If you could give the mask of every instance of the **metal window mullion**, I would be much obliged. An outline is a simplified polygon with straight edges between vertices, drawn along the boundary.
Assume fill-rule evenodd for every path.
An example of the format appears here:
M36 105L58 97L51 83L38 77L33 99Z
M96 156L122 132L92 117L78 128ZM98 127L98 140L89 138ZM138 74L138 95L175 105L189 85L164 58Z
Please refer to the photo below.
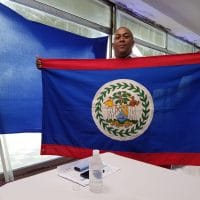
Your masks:
M3 171L5 182L9 182L9 175L6 165L6 161L3 149L3 145L1 135L0 137L0 156L2 165Z
M6 159L5 162L6 160L6 165L9 178L10 181L14 181L13 169L12 168L9 154L6 140L6 136L4 135L2 135L2 140L3 144L4 154Z
M168 39L169 41L168 37L168 33L166 31L166 42L165 47L167 51L168 55L169 54L168 50L169 52L168 45Z
M112 47L113 39L113 35L116 29L116 23L117 19L116 18L117 14L116 11L117 13L116 9L116 5L114 5L112 6L111 19L111 32L109 37L109 41L111 43L109 43L110 45L109 58L112 58L113 57L112 52L113 54Z

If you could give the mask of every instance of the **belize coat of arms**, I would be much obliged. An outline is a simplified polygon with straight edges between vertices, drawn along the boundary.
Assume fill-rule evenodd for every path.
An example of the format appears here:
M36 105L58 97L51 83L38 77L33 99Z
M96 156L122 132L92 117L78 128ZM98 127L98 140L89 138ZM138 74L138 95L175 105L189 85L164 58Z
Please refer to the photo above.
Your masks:
M125 141L134 139L142 134L146 131L150 124L152 120L154 111L154 106L152 97L148 89L141 84L133 80L125 79L117 79L109 82L105 84L97 91L92 103L92 115L96 125L102 133L111 138L116 140Z

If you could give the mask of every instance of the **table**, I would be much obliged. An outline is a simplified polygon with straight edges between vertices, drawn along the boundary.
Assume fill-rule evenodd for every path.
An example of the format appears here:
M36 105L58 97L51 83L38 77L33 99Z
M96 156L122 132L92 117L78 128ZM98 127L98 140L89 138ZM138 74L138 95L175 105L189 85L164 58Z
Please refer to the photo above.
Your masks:
M103 193L97 194L90 192L88 187L77 187L77 184L76 184L58 176L56 169L39 174L12 182L0 187L0 200L39 200L43 199L54 200L64 200L68 199L73 200L190 200L188 199L196 200L200 200L200 178L179 173L163 168L155 166L120 156L110 153L104 153L106 154L101 154L103 161L114 166L120 167L119 171L104 178L104 189Z

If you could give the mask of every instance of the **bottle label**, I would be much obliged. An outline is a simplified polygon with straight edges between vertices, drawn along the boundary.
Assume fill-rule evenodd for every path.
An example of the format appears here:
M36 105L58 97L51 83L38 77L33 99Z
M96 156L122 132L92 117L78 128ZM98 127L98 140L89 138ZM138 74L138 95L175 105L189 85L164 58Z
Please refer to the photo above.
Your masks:
M93 176L97 179L102 179L102 171L100 170L93 170Z

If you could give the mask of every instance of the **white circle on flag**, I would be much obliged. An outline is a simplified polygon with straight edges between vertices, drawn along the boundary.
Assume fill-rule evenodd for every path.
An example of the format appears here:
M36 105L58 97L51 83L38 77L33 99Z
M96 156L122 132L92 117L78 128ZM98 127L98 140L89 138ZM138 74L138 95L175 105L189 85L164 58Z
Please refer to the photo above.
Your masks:
M154 106L152 97L148 89L141 84L133 80L125 79L119 79L108 82L98 89L93 99L92 106L92 116L95 123L99 130L106 136L115 140L124 141L130 140L134 139L144 133L148 128L151 123L153 117L154 111Z

